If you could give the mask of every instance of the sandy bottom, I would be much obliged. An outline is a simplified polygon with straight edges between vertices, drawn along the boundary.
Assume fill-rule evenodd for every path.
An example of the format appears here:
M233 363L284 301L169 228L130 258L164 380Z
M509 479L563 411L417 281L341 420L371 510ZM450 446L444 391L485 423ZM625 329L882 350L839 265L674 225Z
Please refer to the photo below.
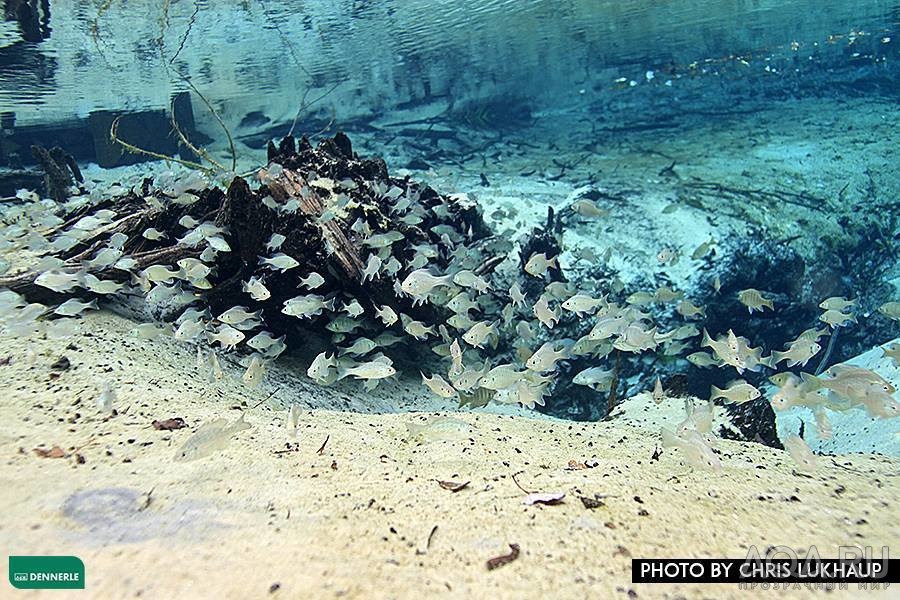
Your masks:
M682 401L673 398L657 408L643 395L630 400L606 423L577 423L524 415L466 411L451 415L472 427L453 421L428 430L426 444L408 440L407 423L424 423L438 414L408 412L412 406L437 407L416 381L399 381L368 394L354 383L330 391L317 388L288 361L271 372L260 389L250 390L234 379L241 371L230 367L228 380L212 383L197 369L192 349L167 339L148 341L129 338L130 320L104 312L86 317L82 331L68 340L2 340L4 402L0 406L0 505L5 513L0 526L2 545L14 554L75 554L85 561L88 592L93 598L420 597L422 593L467 598L502 597L609 598L739 596L738 586L632 585L632 557L744 557L750 546L788 545L801 552L815 544L822 556L835 556L839 545L900 546L896 504L900 459L861 455L822 458L815 476L797 475L787 454L755 444L720 441L722 473L696 472L668 449L655 459L660 423L677 423ZM197 426L222 416L233 422L243 411L251 429L236 434L226 447L194 461L173 460ZM562 504L527 506L512 476L528 491L565 493ZM343 410L304 408L296 438L286 427L285 401L307 406L342 406ZM101 415L94 402L105 382L116 382L116 415ZM511 542L522 548L518 560L489 572L485 561L507 552ZM152 420L182 417L189 427L173 431L155 430ZM33 449L59 447L68 456L42 459ZM55 375L50 365L64 354L72 365ZM460 492L443 488L438 481L469 482ZM589 510L581 500L599 495L603 505ZM858 594L854 585L829 597ZM802 589L791 597L813 595Z

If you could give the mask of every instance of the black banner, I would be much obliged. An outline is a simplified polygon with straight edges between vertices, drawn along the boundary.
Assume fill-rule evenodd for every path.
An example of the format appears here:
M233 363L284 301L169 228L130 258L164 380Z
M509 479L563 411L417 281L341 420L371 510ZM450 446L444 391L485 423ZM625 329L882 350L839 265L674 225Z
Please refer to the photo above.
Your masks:
M632 559L632 583L639 583L876 583L880 584L900 582L900 559L876 559L871 560L847 559L792 560L788 559L760 560L748 559Z

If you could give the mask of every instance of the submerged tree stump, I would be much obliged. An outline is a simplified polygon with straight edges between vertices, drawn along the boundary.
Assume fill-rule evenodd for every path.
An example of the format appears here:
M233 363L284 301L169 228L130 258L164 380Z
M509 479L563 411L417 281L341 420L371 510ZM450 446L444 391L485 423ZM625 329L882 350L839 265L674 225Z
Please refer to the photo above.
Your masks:
M261 310L269 326L288 318L280 312L285 301L306 292L298 287L298 277L316 271L326 280L314 293L326 296L340 294L369 305L388 304L411 315L429 316L435 307L415 305L395 292L396 277L384 273L363 284L361 276L370 255L379 254L383 263L392 257L405 266L413 258L416 245L427 244L438 250L429 264L439 270L447 266L456 248L471 248L491 234L476 206L439 193L408 178L391 177L382 159L363 159L354 154L349 138L340 132L333 138L325 139L314 148L307 139L284 138L278 146L269 145L269 163L249 179L235 177L224 191L216 186L182 191L197 197L192 203L178 202L178 193L155 187L152 179L145 179L141 188L85 205L63 216L63 223L47 236L62 234L82 218L103 210L113 211L116 217L64 252L53 253L64 260L66 270L77 270L109 244L114 233L128 236L122 251L136 262L130 270L107 269L95 275L129 284L145 268L158 264L173 265L185 258L199 258L204 247L179 244L180 220L187 215L199 222L210 221L225 230L223 236L232 251L217 253L209 290L194 290L215 314L238 304ZM242 291L242 282L259 273L260 258L273 254L266 246L274 233L285 236L279 250L299 262L299 267L284 272L266 271L265 283L272 297L258 303ZM58 302L71 293L59 294L33 282L39 273L27 272L0 279L0 288L8 288L35 302ZM366 246L368 237L397 231L403 238L384 249ZM398 204L411 196L422 209L418 219L403 219ZM167 234L164 239L150 240L142 235L150 227ZM83 298L94 294L81 288L73 293ZM449 243L448 231L452 231L457 243Z

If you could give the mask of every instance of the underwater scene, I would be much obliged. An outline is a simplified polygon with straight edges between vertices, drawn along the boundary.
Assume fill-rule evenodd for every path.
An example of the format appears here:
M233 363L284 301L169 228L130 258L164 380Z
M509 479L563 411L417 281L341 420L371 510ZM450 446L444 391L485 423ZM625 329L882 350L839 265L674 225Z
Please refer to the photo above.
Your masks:
M0 34L0 404L0 532L8 577L1 596L120 598L588 598L899 597L900 524L900 0L371 0L4 0Z

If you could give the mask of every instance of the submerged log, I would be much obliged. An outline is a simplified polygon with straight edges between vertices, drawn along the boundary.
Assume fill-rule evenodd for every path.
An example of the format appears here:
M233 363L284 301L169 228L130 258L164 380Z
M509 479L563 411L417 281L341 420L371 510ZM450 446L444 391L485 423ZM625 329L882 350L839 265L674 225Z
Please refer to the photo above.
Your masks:
M416 255L416 245L425 244L437 247L437 255L428 260L438 271L448 265L456 248L472 246L491 235L476 207L410 180L391 177L382 159L362 159L354 154L349 138L340 133L313 148L307 139L284 138L277 148L270 144L270 162L250 179L235 177L224 191L217 187L184 190L197 198L191 203L177 202L173 195L147 178L140 187L61 215L64 221L52 234L65 233L80 219L103 209L115 212L115 218L66 251L54 254L73 270L80 269L109 243L114 233L128 236L122 251L136 263L130 270L106 269L95 275L125 283L137 283L142 270L156 264L174 265L182 259L199 257L205 247L179 243L178 237L186 231L178 222L186 215L199 222L209 221L224 229L223 237L232 251L217 254L209 289L194 291L215 313L239 304L262 310L268 322L286 319L280 312L285 301L306 292L298 287L298 277L316 271L326 280L314 293L325 296L343 294L371 306L387 303L412 315L427 315L434 307L417 307L394 291L396 278L384 272L363 284L362 275L370 256L378 255L383 265L392 258L405 266ZM260 258L273 254L266 246L274 233L285 236L279 250L296 260L301 266L285 272L267 271L264 278L272 298L257 303L242 291L242 282L259 273ZM8 288L35 302L59 302L64 296L33 282L39 273L27 272L0 279L0 288ZM382 248L372 247L366 240L388 232L398 232L403 238ZM400 219L405 212L396 208L408 198L421 208L416 219ZM149 227L166 233L166 238L151 240L142 235ZM450 231L460 245L448 243ZM89 297L94 294L79 289L78 296ZM490 270L490 261L478 260Z

